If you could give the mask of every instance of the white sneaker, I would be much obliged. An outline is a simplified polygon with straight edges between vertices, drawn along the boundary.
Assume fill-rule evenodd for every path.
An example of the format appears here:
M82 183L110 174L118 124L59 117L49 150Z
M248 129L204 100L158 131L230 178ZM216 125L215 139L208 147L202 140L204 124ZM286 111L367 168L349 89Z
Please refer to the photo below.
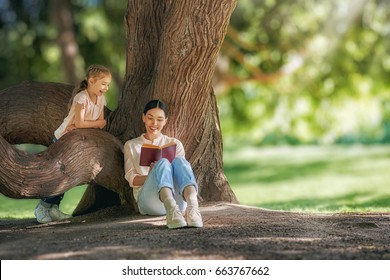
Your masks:
M48 210L50 216L53 221L57 221L67 219L72 217L73 216L64 213L59 210L59 206L55 204L54 204L49 208L49 212Z
M203 227L203 223L199 208L198 207L188 206L186 210L186 215L185 213L186 220L188 227L199 227L197 228Z
M49 213L49 209L51 208L43 206L40 202L39 202L35 208L34 214L36 218L39 223L47 223L52 222L52 219Z
M167 223L167 227L170 229L181 228L187 226L187 224L185 218L184 218L182 213L177 205L176 206L168 211L166 217Z

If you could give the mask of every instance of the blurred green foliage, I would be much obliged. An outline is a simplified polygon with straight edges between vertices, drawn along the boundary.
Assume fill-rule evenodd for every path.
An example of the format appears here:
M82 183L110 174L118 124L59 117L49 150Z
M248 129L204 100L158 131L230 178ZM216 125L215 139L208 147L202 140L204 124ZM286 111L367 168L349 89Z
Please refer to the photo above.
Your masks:
M390 139L390 95L389 91L390 53L390 2L385 0L324 1L316 0L240 0L231 18L230 27L220 54L213 86L217 95L224 138L249 141L254 144L361 143L388 143ZM50 18L49 4L54 0L26 0L22 1L0 0L0 89L28 80L67 82L61 62L61 52L58 43L58 31ZM126 48L125 33L123 21L127 7L127 1L103 0L63 0L69 2L72 15L72 22L79 53L76 71L81 81L86 65L98 63L108 66L114 74L113 86L107 94L108 106L111 110L116 108L125 74Z
M26 80L32 80L46 82L58 82L69 83L64 75L65 72L61 63L61 52L57 39L60 35L58 31L53 24L49 14L49 5L52 0L30 0L20 1L0 0L0 39L2 43L0 50L0 89L14 85ZM79 54L75 63L77 67L75 70L81 81L84 77L86 68L91 64L98 63L109 67L114 77L111 88L106 94L108 106L111 110L116 109L125 71L125 55L126 51L125 36L123 21L126 9L127 1L103 0L63 0L69 2L71 11L73 16L72 23Z
M227 37L228 52L221 55L231 56L225 74L240 76L241 82L230 87L226 86L224 91L219 92L218 99L224 134L257 144L346 143L388 143L390 139L390 82L388 78L390 70L390 2L381 0L336 1L302 0L295 1L275 0L240 0L231 21L231 26L235 29L236 35Z

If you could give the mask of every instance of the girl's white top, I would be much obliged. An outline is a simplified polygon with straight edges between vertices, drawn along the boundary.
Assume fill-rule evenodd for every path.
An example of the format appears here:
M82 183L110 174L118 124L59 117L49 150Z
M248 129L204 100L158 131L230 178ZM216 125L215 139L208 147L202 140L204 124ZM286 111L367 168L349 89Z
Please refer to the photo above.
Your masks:
M93 121L97 120L103 111L106 104L106 100L104 96L97 96L97 100L96 105L90 98L86 90L83 90L75 95L72 103L71 108L67 116L59 127L54 133L55 137L58 139L64 135L67 131L67 128L71 125L75 123L76 104L80 104L84 105L85 111L84 120Z
M185 153L183 145L180 140L162 134L152 142L144 137L145 134L143 134L136 138L127 141L124 145L124 158L125 178L133 189L133 194L136 201L138 201L138 194L142 187L136 186L133 183L134 177L138 175L148 175L150 167L140 166L140 157L141 147L144 143L162 146L172 142L174 142L177 144L176 149L176 157L181 156L185 157Z

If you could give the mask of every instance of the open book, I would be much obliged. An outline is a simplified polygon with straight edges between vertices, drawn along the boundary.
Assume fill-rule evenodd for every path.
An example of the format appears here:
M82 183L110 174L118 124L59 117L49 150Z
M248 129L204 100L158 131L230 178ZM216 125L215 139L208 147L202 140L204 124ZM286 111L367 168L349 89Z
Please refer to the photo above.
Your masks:
M172 142L167 144L160 147L155 145L149 144L143 144L141 148L140 161L140 166L150 166L151 162L157 161L162 158L167 158L171 163L176 156L176 142Z

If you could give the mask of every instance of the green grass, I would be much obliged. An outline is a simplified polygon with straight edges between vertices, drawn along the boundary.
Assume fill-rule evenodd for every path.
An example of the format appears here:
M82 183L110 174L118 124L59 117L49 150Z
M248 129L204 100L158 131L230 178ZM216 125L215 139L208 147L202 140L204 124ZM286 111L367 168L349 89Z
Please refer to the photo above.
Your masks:
M38 199L13 199L0 195L0 219L21 219L34 218L34 209L39 201ZM66 192L64 198L61 203L60 208L63 212L68 213L72 213L83 194L86 186L78 186Z
M248 147L238 150L226 150L224 154L224 168L231 187L242 204L256 206L276 210L284 210L304 212L390 212L390 146L333 146L327 147L309 146L293 147L256 148Z
M241 204L256 206L276 210L284 210L304 212L390 212L390 146L332 146L328 147L314 146L280 147L248 147L237 149L225 147L224 156L224 168L231 187L238 198ZM33 218L33 211L38 199L9 199L0 194L0 218ZM81 186L72 189L66 193L60 209L69 214L73 211L85 190L85 186Z

